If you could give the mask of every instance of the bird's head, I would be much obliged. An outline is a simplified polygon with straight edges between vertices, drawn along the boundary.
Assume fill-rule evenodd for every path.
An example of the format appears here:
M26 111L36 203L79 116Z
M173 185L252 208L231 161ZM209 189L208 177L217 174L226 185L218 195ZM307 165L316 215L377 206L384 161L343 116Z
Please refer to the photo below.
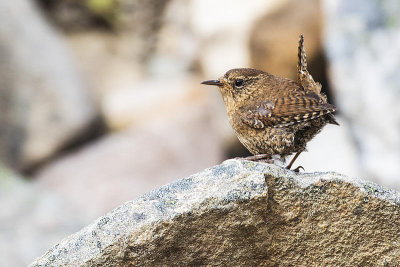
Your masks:
M262 71L254 69L248 68L239 68L237 69L232 69L225 73L222 77L217 80L213 80L203 81L202 84L209 85L213 85L218 86L223 98L226 105L235 105L251 96L253 92L262 86L263 78L265 77L266 73Z

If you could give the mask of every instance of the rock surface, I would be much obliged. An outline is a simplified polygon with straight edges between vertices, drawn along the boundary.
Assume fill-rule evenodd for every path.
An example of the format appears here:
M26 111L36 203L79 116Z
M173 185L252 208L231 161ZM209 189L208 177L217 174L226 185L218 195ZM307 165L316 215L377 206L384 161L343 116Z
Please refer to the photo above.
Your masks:
M133 201L127 202L75 234L65 239L34 262L30 266L170 266L174 265L191 266L209 265L218 266L234 266L311 265L317 263L323 266L365 266L369 265L396 266L400 265L400 225L400 194L370 182L349 178L333 172L297 174L274 165L236 160L230 160L221 164L157 189Z

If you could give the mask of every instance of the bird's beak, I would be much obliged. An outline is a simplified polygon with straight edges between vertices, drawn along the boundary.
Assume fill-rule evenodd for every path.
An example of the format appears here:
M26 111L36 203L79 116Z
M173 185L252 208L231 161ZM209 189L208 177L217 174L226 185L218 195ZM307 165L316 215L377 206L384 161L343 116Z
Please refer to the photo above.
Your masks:
M220 86L223 84L219 81L221 80L207 80L209 81L204 81L200 84L211 85Z

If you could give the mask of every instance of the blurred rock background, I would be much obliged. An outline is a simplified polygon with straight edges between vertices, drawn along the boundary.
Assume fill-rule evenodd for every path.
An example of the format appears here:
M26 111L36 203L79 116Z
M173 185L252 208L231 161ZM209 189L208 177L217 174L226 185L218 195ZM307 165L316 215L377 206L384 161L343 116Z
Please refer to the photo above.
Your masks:
M122 203L170 181L188 175L232 157L248 155L246 151L238 142L228 124L222 100L217 90L199 85L202 80L218 78L229 69L237 67L253 67L295 79L298 35L304 33L310 72L321 83L330 101L339 107L338 119L342 126L328 126L308 146L310 152L302 154L296 163L303 166L308 172L330 170L368 179L399 190L398 175L400 171L400 109L397 103L400 92L400 2L396 0L310 0L255 1L167 0L132 1L124 0L62 0L10 1L0 0L0 14L3 20L0 26L0 159L3 163L0 168L0 244L2 255L0 266L25 266L61 238L79 229L97 217Z

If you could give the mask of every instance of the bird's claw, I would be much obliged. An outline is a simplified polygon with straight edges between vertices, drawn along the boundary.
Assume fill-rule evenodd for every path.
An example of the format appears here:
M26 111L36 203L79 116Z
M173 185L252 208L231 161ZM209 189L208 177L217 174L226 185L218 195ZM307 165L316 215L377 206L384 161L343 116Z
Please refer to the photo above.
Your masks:
M301 168L304 172L306 170L301 166L299 166L297 167L296 168L291 171L293 171L297 173L299 173Z

